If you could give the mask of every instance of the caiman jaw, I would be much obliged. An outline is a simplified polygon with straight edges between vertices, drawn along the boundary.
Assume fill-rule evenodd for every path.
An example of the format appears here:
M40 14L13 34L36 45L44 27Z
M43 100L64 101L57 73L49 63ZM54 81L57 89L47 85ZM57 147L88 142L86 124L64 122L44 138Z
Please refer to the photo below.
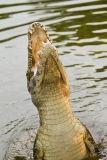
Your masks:
M44 76L48 78L48 81L50 78L51 83L53 82L52 79L54 80L56 76L57 77L62 78L63 83L66 85L68 85L68 80L65 72L61 62L58 56L57 50L56 49L52 44L52 42L46 31L45 27L41 24L37 22L34 23L30 25L28 32L28 38L29 42L28 47L28 70L26 75L27 77L27 83L28 89L30 92L30 87L29 85L31 80L33 79L33 83L35 81L35 86L34 84L32 85L36 87L35 88L35 92L40 90L40 87L43 80L44 74L46 75L46 70L48 69L45 69L46 65L46 61L48 62L49 57L53 59L52 60L51 62L50 60L49 65L50 66L48 72L49 70L50 76L49 74L47 75L49 76ZM36 67L37 69L37 73L38 74L34 75L34 71ZM54 72L52 71L51 73L51 69L53 69L54 67ZM51 63L52 62L53 62L53 64ZM56 74L57 72L57 76ZM49 80L48 82L49 84ZM45 79L46 81L46 78Z
M33 71L37 66L39 62L39 59L38 52L42 49L43 45L42 47L42 42L46 43L46 42L50 41L48 42L52 43L52 41L47 33L46 28L40 23L38 22L34 22L36 23L32 23L29 28L28 33L28 70Z

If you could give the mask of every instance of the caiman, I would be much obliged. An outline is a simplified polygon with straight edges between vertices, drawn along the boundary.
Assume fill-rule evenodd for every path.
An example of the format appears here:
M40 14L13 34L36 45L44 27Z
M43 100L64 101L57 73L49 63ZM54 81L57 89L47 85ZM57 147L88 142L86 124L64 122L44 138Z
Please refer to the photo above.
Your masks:
M69 88L67 76L60 60L56 49L48 35L45 28L42 24L38 23L33 23L30 27L28 33L29 40L28 49L28 66L27 77L28 91L30 92L33 104L37 107L40 119L40 124L37 135L35 140L34 149L34 160L83 160L87 159L98 158L96 145L91 135L84 125L76 118L72 112L69 100L70 90ZM37 68L37 74L34 73Z
M87 128L85 126L80 120L76 118L71 109L70 100L69 102L70 91L67 76L63 66L59 58L57 50L53 44L52 41L47 33L46 29L40 22L35 22L30 25L28 32L28 69L26 74L27 78L27 83L28 91L30 92L32 101L37 108L39 114L40 120L40 124L35 140L33 150L33 157L32 159L37 160L99 160L100 156L97 145L96 144ZM22 158L17 156L15 160L27 160L32 158L22 156ZM14 160L11 157L10 160Z

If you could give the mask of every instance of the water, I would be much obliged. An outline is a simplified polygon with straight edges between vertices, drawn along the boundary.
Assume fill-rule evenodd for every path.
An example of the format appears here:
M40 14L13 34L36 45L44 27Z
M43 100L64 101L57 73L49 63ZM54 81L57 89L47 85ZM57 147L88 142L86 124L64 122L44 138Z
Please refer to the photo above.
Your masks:
M38 1L30 0L16 0L18 1L10 0L8 1L4 0L0 0L0 43L0 107L0 156L2 160L9 140L17 131L30 126L36 126L36 121L38 121L38 115L36 110L31 101L30 96L27 90L25 73L27 69L27 34L28 26L33 22L38 21L43 23L46 27L50 36L53 40L54 45L57 47L60 57L68 75L71 92L70 100L71 102L72 108L76 116L81 119L83 123L87 125L94 138L97 143L101 143L104 148L103 151L107 155L107 1L105 0L66 0L59 1L51 0Z

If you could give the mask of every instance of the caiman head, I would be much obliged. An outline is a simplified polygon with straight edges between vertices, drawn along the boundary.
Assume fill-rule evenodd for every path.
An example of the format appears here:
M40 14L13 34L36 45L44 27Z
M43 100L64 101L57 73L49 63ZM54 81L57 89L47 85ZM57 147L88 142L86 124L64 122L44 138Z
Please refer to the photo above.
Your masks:
M57 50L56 49L52 43L52 41L47 33L46 29L41 23L37 22L30 24L30 26L28 32L28 68L26 76L27 76L27 84L29 92L32 92L30 91L32 87L35 88L35 92L39 91L41 87L43 84L46 85L54 84L55 85L59 83L62 83L68 86L68 82L66 74L61 62L58 56ZM35 70L37 69L36 76L35 74Z

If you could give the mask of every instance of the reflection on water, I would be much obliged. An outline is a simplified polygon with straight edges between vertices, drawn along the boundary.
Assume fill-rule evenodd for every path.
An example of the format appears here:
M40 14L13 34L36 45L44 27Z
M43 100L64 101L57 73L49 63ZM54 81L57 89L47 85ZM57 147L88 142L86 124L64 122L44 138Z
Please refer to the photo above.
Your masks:
M93 135L97 143L101 142L104 148L103 151L107 153L107 115L106 117L107 109L107 0L67 0L69 1L61 0L46 0L42 1L36 0L16 0L18 1L11 0L7 2L7 0L1 0L0 7L0 20L1 24L0 35L0 40L1 44L0 51L0 74L1 72L0 84L1 88L0 93L0 101L1 105L0 110L0 140L1 144L0 147L0 154L2 158L7 145L8 139L16 132L20 129L25 128L25 123L27 127L36 125L36 117L38 120L37 112L30 99L30 96L27 91L26 84L26 79L25 74L27 67L27 33L28 27L32 22L37 21L41 22L47 26L48 32L57 48L61 59L68 75L70 85L72 94L70 98L73 110L76 116L80 118L88 127Z

